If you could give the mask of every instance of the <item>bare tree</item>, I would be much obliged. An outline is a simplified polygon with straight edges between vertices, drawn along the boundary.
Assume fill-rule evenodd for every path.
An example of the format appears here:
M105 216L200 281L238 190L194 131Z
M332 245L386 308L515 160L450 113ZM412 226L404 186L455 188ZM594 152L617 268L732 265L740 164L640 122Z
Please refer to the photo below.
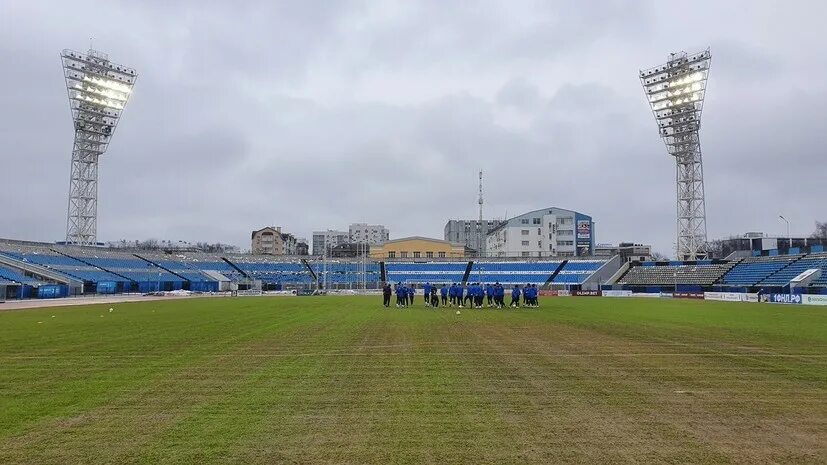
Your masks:
M719 239L718 239L707 242L707 251L710 258L722 258L726 255L725 251L724 242Z
M827 239L827 222L820 222L816 221L816 228L810 237L814 238Z
M669 261L669 258L665 255L659 252L653 252L651 255L652 260L657 261Z

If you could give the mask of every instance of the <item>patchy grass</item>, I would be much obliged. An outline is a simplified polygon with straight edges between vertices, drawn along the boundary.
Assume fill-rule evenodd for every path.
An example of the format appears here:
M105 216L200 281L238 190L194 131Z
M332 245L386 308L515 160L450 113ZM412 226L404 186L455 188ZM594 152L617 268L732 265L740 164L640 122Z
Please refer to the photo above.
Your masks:
M471 463L647 462L654 463L825 463L827 456L827 310L815 307L636 299L544 298L541 310L464 310L460 316L448 309L386 310L370 297L270 298L157 301L109 305L0 312L0 463L64 464L69 463L241 463Z

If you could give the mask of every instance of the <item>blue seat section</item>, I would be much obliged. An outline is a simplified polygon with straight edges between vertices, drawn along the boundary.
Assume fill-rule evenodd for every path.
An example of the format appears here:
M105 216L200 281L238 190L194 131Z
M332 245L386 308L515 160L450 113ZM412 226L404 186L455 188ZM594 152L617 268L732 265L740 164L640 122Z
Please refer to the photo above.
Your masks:
M563 261L558 260L556 261L524 261L510 262L482 261L474 262L471 274L469 277L469 281L494 282L499 282L505 284L523 284L527 283L538 284L544 284L557 269Z
M181 283L183 279L145 261L135 258L128 258L98 257L86 256L81 259L94 266L107 269L113 273L124 277L130 280L141 283L164 282Z
M789 284L790 281L801 273L809 269L822 269L822 276L818 279L813 281L810 285L827 285L827 255L820 254L803 257L799 260L794 262L765 279L759 284L766 285L783 286Z
M552 283L569 284L582 284L607 262L604 260L573 260L567 262L562 269L554 279Z
M160 260L156 260L151 258L147 258L163 268L167 269L176 274L191 282L204 282L213 281L213 280L196 268L191 267L190 265L180 261L166 259Z
M216 259L214 256L209 258L187 259L186 260L182 259L183 262L193 269L201 271L209 271L216 272L226 277L232 281L238 281L245 277L238 270L228 263L222 260Z
M358 262L328 262L326 267L327 273L327 282L330 284L353 284L360 283L364 280L368 283L377 283L381 280L379 263L368 263L364 265ZM311 267L320 281L324 281L325 264L321 262L313 262ZM362 273L363 267L366 271Z
M12 251L3 251L2 253L12 258L37 265L42 266L80 280L90 282L108 281L117 282L121 282L128 281L123 278L84 263L74 258L61 255L42 248L38 250Z
M801 257L797 255L795 256L776 255L771 257L752 257L744 259L723 276L721 283L731 285L754 286Z
M304 265L300 262L280 262L258 261L254 262L234 261L232 262L253 279L260 280L264 283L281 284L312 284L312 278Z
M0 278L13 282L32 286L36 286L45 285L46 283L35 278L26 276L18 271L4 266L0 264Z
M424 263L402 262L385 262L386 277L387 281L392 282L429 283L448 283L461 282L467 268L468 261L461 261L459 262L428 262Z

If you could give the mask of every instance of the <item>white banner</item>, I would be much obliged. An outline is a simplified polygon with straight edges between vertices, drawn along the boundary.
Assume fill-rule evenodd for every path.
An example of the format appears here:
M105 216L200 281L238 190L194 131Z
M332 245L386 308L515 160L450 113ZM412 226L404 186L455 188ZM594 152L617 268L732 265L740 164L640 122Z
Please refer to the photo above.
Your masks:
M635 293L631 296L633 297L654 298L660 298L662 294L658 293Z
M806 305L827 305L827 295L809 294L804 294L800 297L802 297L802 303Z
M601 294L605 297L632 297L632 291L626 290L603 290Z
M557 295L560 296L570 296L570 291L566 290L559 290Z
M704 300L727 301L734 302L747 301L746 294L739 293L723 292L704 292ZM756 300L757 302L757 295Z

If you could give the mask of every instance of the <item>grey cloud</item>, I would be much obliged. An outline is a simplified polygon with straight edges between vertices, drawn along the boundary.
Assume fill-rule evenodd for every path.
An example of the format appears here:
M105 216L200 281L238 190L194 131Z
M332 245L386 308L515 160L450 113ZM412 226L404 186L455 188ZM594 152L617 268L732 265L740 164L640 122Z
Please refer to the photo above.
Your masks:
M72 131L57 53L64 47L84 50L89 36L116 61L134 66L141 72L134 94L101 167L99 236L105 240L152 237L230 242L247 247L250 229L274 223L300 235L357 221L384 222L395 237L415 234L441 237L445 219L476 216L477 169L485 169L486 215L502 217L552 204L593 214L599 241L651 241L659 251L669 252L674 238L674 161L667 156L635 74L640 67L656 64L674 49L711 45L714 59L701 137L704 150L710 237L756 230L778 232L777 213L792 217L794 232L808 233L814 220L825 218L823 114L827 111L827 46L817 39L819 2L802 3L797 12L772 2L701 2L692 10L662 2L546 2L542 3L374 2L154 2L65 3L5 2L0 8L0 61L8 65L0 75L2 163L0 169L0 199L22 199L0 219L0 236L54 241L64 235ZM765 18L776 18L769 31ZM733 22L731 11L744 12Z

